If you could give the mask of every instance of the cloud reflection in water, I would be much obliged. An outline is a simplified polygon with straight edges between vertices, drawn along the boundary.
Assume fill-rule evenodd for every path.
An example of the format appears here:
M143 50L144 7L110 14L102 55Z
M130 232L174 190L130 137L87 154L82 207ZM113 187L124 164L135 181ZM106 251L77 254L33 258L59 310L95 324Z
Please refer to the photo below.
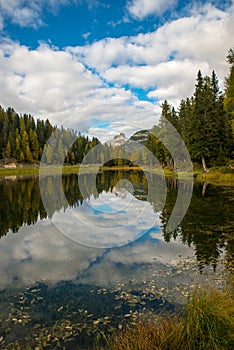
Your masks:
M160 227L159 213L155 214L150 203L136 199L130 192L118 189L119 195L114 192L101 193L98 198L92 197L82 205L76 208L75 212L69 209L55 213L51 220L47 219L39 221L34 225L21 227L17 234L9 233L0 240L0 261L1 265L0 276L0 289L19 286L31 285L39 281L54 283L64 280L72 280L80 283L97 284L104 286L113 285L118 279L133 278L141 279L148 264L152 264L154 257L156 261L156 267L168 264L174 264L174 258L179 255L189 256L194 254L193 249L186 247L180 242L165 243L163 239ZM66 235L61 234L58 228L60 224ZM74 244L74 239L86 244ZM111 245L124 245L126 246L111 248ZM56 226L52 223L56 220ZM105 245L109 247L104 249Z
M108 248L125 245L138 239L150 230L154 226L160 227L159 214L154 213L153 209L150 203L141 201L137 199L129 192L124 189L118 189L118 191L108 192L101 193L98 198L91 197L89 200L84 201L82 205L76 208L67 209L65 212L61 211L53 215L52 221L63 234L74 241L88 246L102 248Z

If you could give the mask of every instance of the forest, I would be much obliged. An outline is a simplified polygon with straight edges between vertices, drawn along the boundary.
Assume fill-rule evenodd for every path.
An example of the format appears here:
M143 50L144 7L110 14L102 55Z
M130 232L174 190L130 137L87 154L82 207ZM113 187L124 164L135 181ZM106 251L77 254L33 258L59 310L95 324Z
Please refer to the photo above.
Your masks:
M20 163L38 163L41 159L44 151L44 159L47 164L54 163L58 157L58 162L62 156L66 164L76 164L81 162L84 156L91 148L99 143L97 138L90 139L71 129L57 128L56 126L52 126L48 119L35 121L34 117L28 114L18 115L12 107L5 110L0 105L0 159L11 160L13 159ZM65 153L64 145L67 141L72 139L76 140L69 151ZM53 141L57 141L52 145L47 143L53 133ZM56 153L54 156L53 152L56 148Z
M194 95L189 98L181 100L179 108L177 110L165 100L162 105L162 116L158 125L154 127L148 137L146 144L147 148L159 159L161 164L165 166L169 165L172 168L177 168L167 150L159 140L153 135L163 133L163 124L165 119L171 123L179 133L183 139L193 162L201 163L205 172L208 172L208 166L220 166L228 164L228 161L233 158L234 108L234 49L230 49L227 58L227 60L230 65L230 72L228 77L225 81L225 94L221 93L216 74L213 70L211 77L207 76L203 77L200 70L198 71Z
M230 49L227 56L227 60L230 66L229 76L225 80L225 93L220 92L217 76L214 70L211 76L203 76L201 71L198 71L194 94L190 97L182 100L177 111L166 99L162 104L162 114L158 124L151 129L147 131L146 141L138 143L147 147L136 147L129 142L123 145L114 147L103 144L96 138L89 139L75 130L51 125L49 120L36 120L29 114L18 115L13 108L3 109L0 105L0 158L3 164L9 160L19 163L37 164L41 161L48 165L62 162L66 164L80 164L88 153L89 155L85 163L105 163L105 159L112 159L107 165L141 164L150 165L146 148L156 158L163 167L168 167L175 171L177 170L177 164L161 139L154 136L166 134L165 120L172 124L181 136L189 152L192 161L202 165L204 171L208 172L208 167L228 165L233 157L234 141L233 137L234 109L234 49ZM97 152L89 152L93 147L100 145ZM177 142L173 147L180 147Z

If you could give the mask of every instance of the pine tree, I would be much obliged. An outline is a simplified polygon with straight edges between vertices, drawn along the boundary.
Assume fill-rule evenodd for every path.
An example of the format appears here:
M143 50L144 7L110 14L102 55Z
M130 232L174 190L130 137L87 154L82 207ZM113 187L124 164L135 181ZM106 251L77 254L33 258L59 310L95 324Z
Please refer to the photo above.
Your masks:
M193 113L191 123L190 146L190 151L191 155L194 160L200 160L201 158L203 168L206 173L208 171L206 163L206 157L209 156L209 150L207 147L208 138L207 132L209 129L209 122L207 118L206 104L208 97L205 93L207 89L207 85L208 81L203 79L200 69L197 76L197 82L194 95Z
M14 156L16 159L16 160L20 161L21 145L21 137L19 133L18 132L18 128L16 134L15 146L16 144L15 148L15 152Z
M30 147L34 160L39 160L40 151L39 146L36 130L30 129L29 134L29 139Z
M227 57L227 62L228 62L230 66L230 70L229 75L225 80L226 89L225 90L225 98L224 102L225 110L229 113L232 120L234 120L234 52L234 48L233 48L229 50ZM234 132L234 121L233 122L233 134Z
M43 149L46 142L44 134L45 134L45 132L44 121L38 119L37 122L37 134L39 145L41 148L42 149Z
M179 126L178 131L179 131L187 147L189 147L190 138L191 130L192 110L192 99L186 98L188 99L184 100L182 98L179 108L178 116L179 122L178 121Z
M26 146L25 156L25 160L28 162L33 162L33 158L31 153L29 145Z
M159 126L160 130L159 130L158 134L164 147L164 154L166 161L175 172L177 168L177 164L179 160L177 156L177 159L170 154L171 150L178 150L177 154L179 154L179 151L181 147L181 142L180 138L177 137L177 133L173 131L173 127L177 130L179 130L179 121L178 116L174 108L165 100L163 104L162 105L162 114L159 122Z
M6 158L10 158L11 156L11 146L9 141L8 140L5 151L5 156Z
M189 149L193 160L198 161L201 159L204 171L207 171L207 164L215 166L218 155L224 151L224 155L229 154L230 145L232 137L230 133L230 124L228 121L227 115L224 109L223 98L219 91L218 80L214 71L213 70L211 78L207 76L203 78L201 73L199 70L198 74L196 87L194 95L190 133Z
M45 147L44 154L44 158L45 156L44 160L46 163L47 164L52 164L53 155L53 151L51 145L49 144L48 143Z

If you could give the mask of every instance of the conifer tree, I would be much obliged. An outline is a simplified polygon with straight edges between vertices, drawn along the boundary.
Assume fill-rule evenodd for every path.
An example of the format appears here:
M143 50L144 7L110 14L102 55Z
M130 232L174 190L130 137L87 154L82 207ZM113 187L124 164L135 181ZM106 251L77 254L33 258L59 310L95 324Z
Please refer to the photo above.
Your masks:
M234 48L231 48L228 53L227 58L227 62L228 62L230 66L230 70L229 75L225 80L226 89L225 90L225 98L224 103L225 109L230 115L232 120L234 120ZM233 133L234 131L234 121L233 123Z

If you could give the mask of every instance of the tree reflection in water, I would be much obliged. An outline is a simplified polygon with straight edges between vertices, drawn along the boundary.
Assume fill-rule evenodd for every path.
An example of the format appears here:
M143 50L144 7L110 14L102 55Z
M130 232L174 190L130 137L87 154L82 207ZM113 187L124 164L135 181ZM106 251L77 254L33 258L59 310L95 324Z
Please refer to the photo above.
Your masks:
M80 207L84 201L92 197L97 199L102 192L110 192L118 193L118 183L124 178L132 184L131 192L138 200L150 202L156 214L162 206L162 199L160 194L164 185L164 179L159 179L157 174L152 173L148 174L148 180L143 171L106 171L97 175L95 188L91 188L88 174L82 174L82 183L87 192L81 192L85 198L82 197L78 184L78 178L76 174L62 176L62 188L58 186L59 177L55 175L43 177L43 186L39 186L39 177L22 177L1 179L0 184L1 199L0 204L0 236L6 235L10 229L15 234L24 224L33 225L39 220L53 217L54 213L62 208L66 211L67 207ZM192 199L187 213L177 229L169 233L165 229L176 201L178 188L176 179L166 179L167 189L166 203L160 213L161 228L163 237L166 242L173 240L180 239L184 244L189 246L194 245L196 256L201 269L206 264L211 264L215 267L221 252L225 251L227 261L233 261L234 247L233 227L234 223L233 214L234 210L233 191L231 187L214 186L207 183L195 183ZM48 213L44 208L41 196L40 188L44 190L43 196L49 198L56 193L56 198L52 201ZM61 200L62 196L61 190L65 193L66 201ZM190 185L184 182L184 188ZM148 194L148 188L152 189Z

